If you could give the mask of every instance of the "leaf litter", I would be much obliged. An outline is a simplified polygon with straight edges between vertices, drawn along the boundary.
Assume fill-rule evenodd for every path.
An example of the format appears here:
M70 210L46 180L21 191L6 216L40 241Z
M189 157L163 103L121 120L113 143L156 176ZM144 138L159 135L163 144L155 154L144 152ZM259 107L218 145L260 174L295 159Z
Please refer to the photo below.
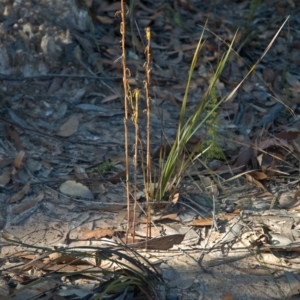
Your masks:
M120 53L119 19L115 15L121 2L101 1L85 1L90 13L67 0L49 7L58 20L52 20L46 9L42 8L35 23L28 17L27 24L14 22L14 12L7 7L6 22L1 31L4 46L1 55L3 63L0 76L2 101L0 158L1 174L1 227L3 231L1 255L4 273L20 288L50 272L91 271L89 263L82 268L82 254L70 252L53 259L54 251L44 247L66 247L64 251L78 247L102 247L109 239L111 248L130 250L127 258L132 263L131 256L143 260L138 254L144 247L149 249L142 254L161 271L169 289L182 296L195 292L201 294L206 284L206 299L225 298L228 292L238 298L253 295L252 299L260 299L267 289L256 284L257 295L251 286L241 287L244 282L230 281L231 267L227 269L223 264L234 266L239 272L249 271L249 265L261 266L284 276L291 285L291 290L277 277L272 278L280 287L279 291L268 281L268 296L292 296L298 292L294 287L298 277L297 257L290 254L299 252L299 112L299 42L297 38L299 23L295 17L298 4L294 1L274 1L271 8L262 3L250 24L250 35L245 21L251 14L250 1L201 3L197 1L157 1L147 5L142 1L135 1L134 22L128 33L128 64L133 86L142 86L144 55L143 38L139 32L139 27L150 26L152 33L152 86L150 91L153 105L151 127L154 159L159 157L160 149L166 149L175 137L180 107L190 63L203 25L207 18L210 31L204 31L205 41L190 89L188 111L192 113L209 84L214 73L214 67L226 48L223 41L230 41L237 27L242 28L235 43L240 55L230 58L217 86L218 98L229 94L259 57L284 20L283 15L290 13L290 32L285 27L263 60L230 101L226 102L219 113L217 141L227 160L197 161L189 171L175 193L177 200L166 210L167 200L153 206L153 236L145 241L145 226L138 227L139 239L134 244L124 245L124 236L126 204L124 184L123 115L121 66L118 60ZM30 287L28 297L22 294L23 299L48 293L53 296L67 297L54 281L46 285ZM98 280L94 279L90 290L74 289L74 285L87 283L83 276L73 285L63 281L70 293L82 298L97 288ZM143 224L145 207L142 174L138 179L140 209L138 223ZM219 264L225 267L216 279L201 271L201 266L216 271ZM203 129L196 133L196 144L207 139L207 131ZM48 254L29 258L37 249L28 250L27 244L41 247L40 252ZM10 259L24 265L14 269L19 275L8 269ZM195 273L186 271L182 262L187 258ZM145 131L145 116L140 112L139 127ZM62 8L71 6L76 18L72 18ZM47 20L51 26L46 30L37 26ZM20 42L17 52L12 42L13 38ZM130 145L135 143L132 129L129 137ZM171 279L176 276L187 280L183 283ZM15 240L25 244L18 248L12 244ZM33 13L39 5L28 3ZM196 274L201 274L200 284L196 285ZM172 273L164 264L175 268L177 273ZM109 167L94 167L112 161ZM21 11L21 5L16 2L16 11ZM24 272L29 270L32 274L28 279ZM20 26L20 31L13 31L14 26ZM89 26L91 15L94 29ZM15 291L7 289L5 296ZM100 272L98 263L93 266ZM97 259L95 252L91 257Z

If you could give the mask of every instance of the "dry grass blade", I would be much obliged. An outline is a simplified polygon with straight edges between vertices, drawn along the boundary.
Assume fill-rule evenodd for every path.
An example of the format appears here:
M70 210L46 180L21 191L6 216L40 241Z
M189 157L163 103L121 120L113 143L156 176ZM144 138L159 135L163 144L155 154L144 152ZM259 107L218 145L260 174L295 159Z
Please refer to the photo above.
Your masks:
M122 35L121 43L122 55L123 77L124 99L124 106L125 110L124 121L125 148L126 166L126 187L127 207L127 211L128 219L126 236L126 240L128 239L128 235L130 227L130 197L129 174L129 157L128 134L128 114L129 90L129 85L127 77L126 56L125 40L126 34L126 25L125 16L127 12L127 7L126 3L122 0L121 3L121 18L122 20L120 25L121 37Z
M266 54L269 50L275 41L279 34L282 29L288 20L289 18L289 16L288 16L279 29L263 53L257 61L251 68L246 75L241 81L226 98L224 101L224 103L230 101L236 92L240 87L249 75L253 72L256 67Z
M146 249L147 247L147 239L150 235L151 237L150 210L149 200L151 185L152 187L151 178L151 157L150 148L151 144L150 133L150 95L149 91L150 87L150 71L151 73L150 66L151 61L150 56L150 47L151 35L150 28L147 27L145 31L146 31L147 46L146 47L146 61L145 65L146 79L144 83L145 87L146 100L147 122L147 129L146 127L147 135L147 142L146 165L147 170L146 168L145 188L146 192L147 210L147 216L146 245Z

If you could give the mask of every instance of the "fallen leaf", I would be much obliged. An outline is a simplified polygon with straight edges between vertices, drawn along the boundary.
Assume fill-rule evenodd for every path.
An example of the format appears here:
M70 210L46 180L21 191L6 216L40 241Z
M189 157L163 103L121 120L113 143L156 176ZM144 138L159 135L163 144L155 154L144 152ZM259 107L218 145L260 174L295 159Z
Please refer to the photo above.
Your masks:
M76 115L72 115L60 128L57 134L59 136L64 137L68 137L72 135L77 131L79 123L79 121Z
M245 176L246 180L249 182L254 184L265 191L266 193L267 191L267 190L260 182L255 179L249 174L246 173Z
M293 140L297 138L300 134L300 132L298 131L287 131L285 132L281 132L275 135L276 138L280 139L289 140Z
M120 172L114 176L108 179L107 179L110 183L115 184L122 182L123 178L124 180L126 176L126 171L122 171Z
M30 201L26 201L23 203L21 203L13 207L12 210L13 214L18 215L16 214L20 214L25 211L30 209L36 205L41 201L43 200L44 196L44 191L41 191L38 196L33 199L28 200Z
M104 237L111 237L113 236L115 231L112 229L97 229L93 230L89 230L85 231L81 234L81 238L85 240L88 239L96 238L97 239Z
M112 18L105 16L101 16L97 15L96 17L95 15L95 19L101 23L106 25L110 25L113 24L114 20Z
M62 86L62 85L66 78L62 77L58 77L53 79L48 90L48 94L50 95L59 90ZM61 72L60 74L64 75L68 74L68 68L64 68Z
M164 236L151 239L150 238L147 242L145 241L128 245L129 247L142 249L146 248L147 244L147 249L152 250L167 250L171 248L175 245L176 245L180 244L183 240L185 236L185 234L173 234L175 235Z
M194 226L212 226L213 224L213 219L211 218L207 219L200 219L194 220L187 225Z
M85 198L90 199L94 199L93 193L85 186L82 184L73 180L68 180L61 184L59 188L60 192L66 195L71 196Z
M264 150L270 147L274 146L286 148L292 151L293 149L285 140L276 138L272 138L261 142L258 147L263 150Z
M13 126L8 126L7 130L11 138L14 142L14 144L16 148L18 151L23 150L23 146L22 146L19 133L15 130Z
M14 235L7 232L2 232L1 237L2 235L2 238L6 240L10 240L18 242L22 241L20 239L14 236Z
M112 94L114 95L107 96L100 102L103 103L104 103L115 100L119 98L120 98L120 94Z
M233 300L234 299L232 295L233 294L227 293L222 297L222 300Z
M263 180L268 178L268 177L265 173L257 171L252 171L254 172L249 173L254 179L259 180Z
M30 188L31 183L29 181L21 190L14 195L8 198L6 202L9 203L14 203L22 199L26 194Z
M162 217L155 221L159 222L161 220L176 220L177 216L178 218L178 213L169 213L171 214L163 215Z
M23 150L19 151L19 152L15 158L14 163L14 167L18 170L20 170L22 166L22 162L25 154L25 152L26 151Z
M170 201L174 204L176 204L178 201L179 197L179 193L177 193L172 197L174 198Z

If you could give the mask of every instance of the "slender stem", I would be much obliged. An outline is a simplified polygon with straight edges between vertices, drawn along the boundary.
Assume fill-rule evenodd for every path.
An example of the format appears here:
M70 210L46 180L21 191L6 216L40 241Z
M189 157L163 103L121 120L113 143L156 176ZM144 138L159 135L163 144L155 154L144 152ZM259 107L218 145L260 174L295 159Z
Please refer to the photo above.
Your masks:
M139 90L135 88L133 95L131 93L131 99L130 97L131 102L132 112L132 118L135 128L135 141L134 150L135 148L134 155L134 201L133 214L133 218L132 229L133 227L132 234L132 241L134 244L135 240L135 235L136 219L137 199L137 177L138 157L138 147L140 139L139 135L138 118L139 108L138 104L139 98Z
M147 187L146 191L147 211L147 224L146 237L151 237L151 225L149 197L151 188L151 165L150 142L150 96L149 92L150 84L150 71L151 73L150 64L150 46L151 34L149 26L145 29L146 33L147 45L145 50L146 54L146 60L145 67L146 75L146 79L144 83L145 87L146 104L147 118L147 134L146 167L146 179ZM146 240L146 250L147 248L147 238Z
M121 20L120 29L122 37L121 42L122 55L123 77L124 99L124 106L125 110L124 119L125 146L125 154L126 160L125 158L126 170L126 186L127 208L127 225L125 241L127 245L128 242L128 236L130 228L130 207L129 172L129 168L128 135L128 107L129 87L127 77L126 56L125 41L126 33L125 16L127 8L126 4L125 4L124 0L121 0Z

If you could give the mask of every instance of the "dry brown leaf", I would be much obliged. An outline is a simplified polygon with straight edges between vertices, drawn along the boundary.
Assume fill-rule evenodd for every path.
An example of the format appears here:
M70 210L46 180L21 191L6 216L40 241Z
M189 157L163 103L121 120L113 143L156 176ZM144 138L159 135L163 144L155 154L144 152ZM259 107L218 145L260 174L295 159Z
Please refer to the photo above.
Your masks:
M64 254L59 252L55 252L50 254L49 253L49 258L44 259L43 262L46 263L51 262L49 261L54 262L58 264L71 264L73 261L73 265L80 264L82 264L82 262L78 257L72 256L62 255ZM87 264L86 261L85 264Z
M122 182L122 179L125 179L126 175L126 171L122 171L118 173L114 176L108 179L109 182L113 184L116 184Z
M171 201L173 204L176 204L178 201L180 194L178 193L176 193L173 197Z
M99 228L101 229L89 230L85 231L81 234L81 238L85 240L86 239L96 238L97 239L104 237L112 237L114 235L115 231L112 229L105 229Z
M157 223L159 220L165 220L167 219L172 220L176 220L176 219L178 215L178 213L172 213L165 215L160 218L157 220L156 219Z
M76 115L72 115L60 128L57 134L59 136L64 137L68 137L72 135L77 131L79 123L78 117Z
M289 140L293 140L297 138L300 134L300 132L298 131L287 131L285 132L281 132L275 135L276 138L280 139Z
M226 293L222 298L222 300L233 300L234 299L232 294L228 293Z
M62 77L57 77L53 79L50 86L48 90L48 94L50 95L59 90L62 86L62 85L66 78ZM68 68L64 68L61 72L61 73L59 74L64 75L68 74Z
M53 265L46 264L46 265L41 267L39 268L45 271L48 271L64 273L79 272L87 270L91 272L94 270L100 271L99 268L91 268L91 263L90 265L87 261L85 265L68 265L68 264L64 266L59 264Z
M12 208L12 213L16 215L21 213L27 210L28 210L36 205L42 200L43 200L44 196L44 191L41 191L37 197L28 201L27 201L23 203L18 204Z
M292 146L291 146L284 140L282 139L272 138L261 142L258 147L263 150L273 146L282 147L286 148L292 151L293 150Z
M25 153L24 149L23 151L22 149L17 155L15 158L14 163L14 167L18 170L20 170L22 167L22 163Z
M62 257L63 254L58 252L54 252L54 253L49 254L49 259L51 260L55 260L61 257Z
M265 191L266 192L268 192L264 186L258 181L255 179L249 174L245 174L245 177L247 181L254 184Z
M187 225L194 226L212 226L213 224L213 220L212 218L209 218L205 219L200 219L194 220Z
M14 195L8 198L6 202L9 203L14 203L22 199L26 194L30 188L31 183L29 181L21 190Z
M95 19L98 21L103 24L108 25L109 25L113 24L114 20L114 19L107 16L101 16L97 15L96 14Z
M265 173L257 171L252 171L254 172L249 173L254 179L259 180L263 180L268 178L268 177Z
M173 245L177 245L181 243L183 240L185 236L185 234L173 234L175 235L164 236L152 239L150 239L146 242L147 241L127 245L133 248L143 249L146 248L146 244L147 244L147 249L152 250L167 250L173 247Z
M143 224L139 224L135 227L135 231L131 230L130 231L132 237L134 234L135 238L136 236L146 238L147 236L147 229L149 229L149 227L146 222ZM160 236L161 232L164 229L160 226L154 226L156 227L151 227L151 236ZM120 230L117 232L121 232ZM143 240L144 239L140 240L143 241ZM140 221L139 223L141 223Z
M3 239L7 240L11 240L20 242L20 239L11 234L7 232L2 232L1 236L2 236Z

